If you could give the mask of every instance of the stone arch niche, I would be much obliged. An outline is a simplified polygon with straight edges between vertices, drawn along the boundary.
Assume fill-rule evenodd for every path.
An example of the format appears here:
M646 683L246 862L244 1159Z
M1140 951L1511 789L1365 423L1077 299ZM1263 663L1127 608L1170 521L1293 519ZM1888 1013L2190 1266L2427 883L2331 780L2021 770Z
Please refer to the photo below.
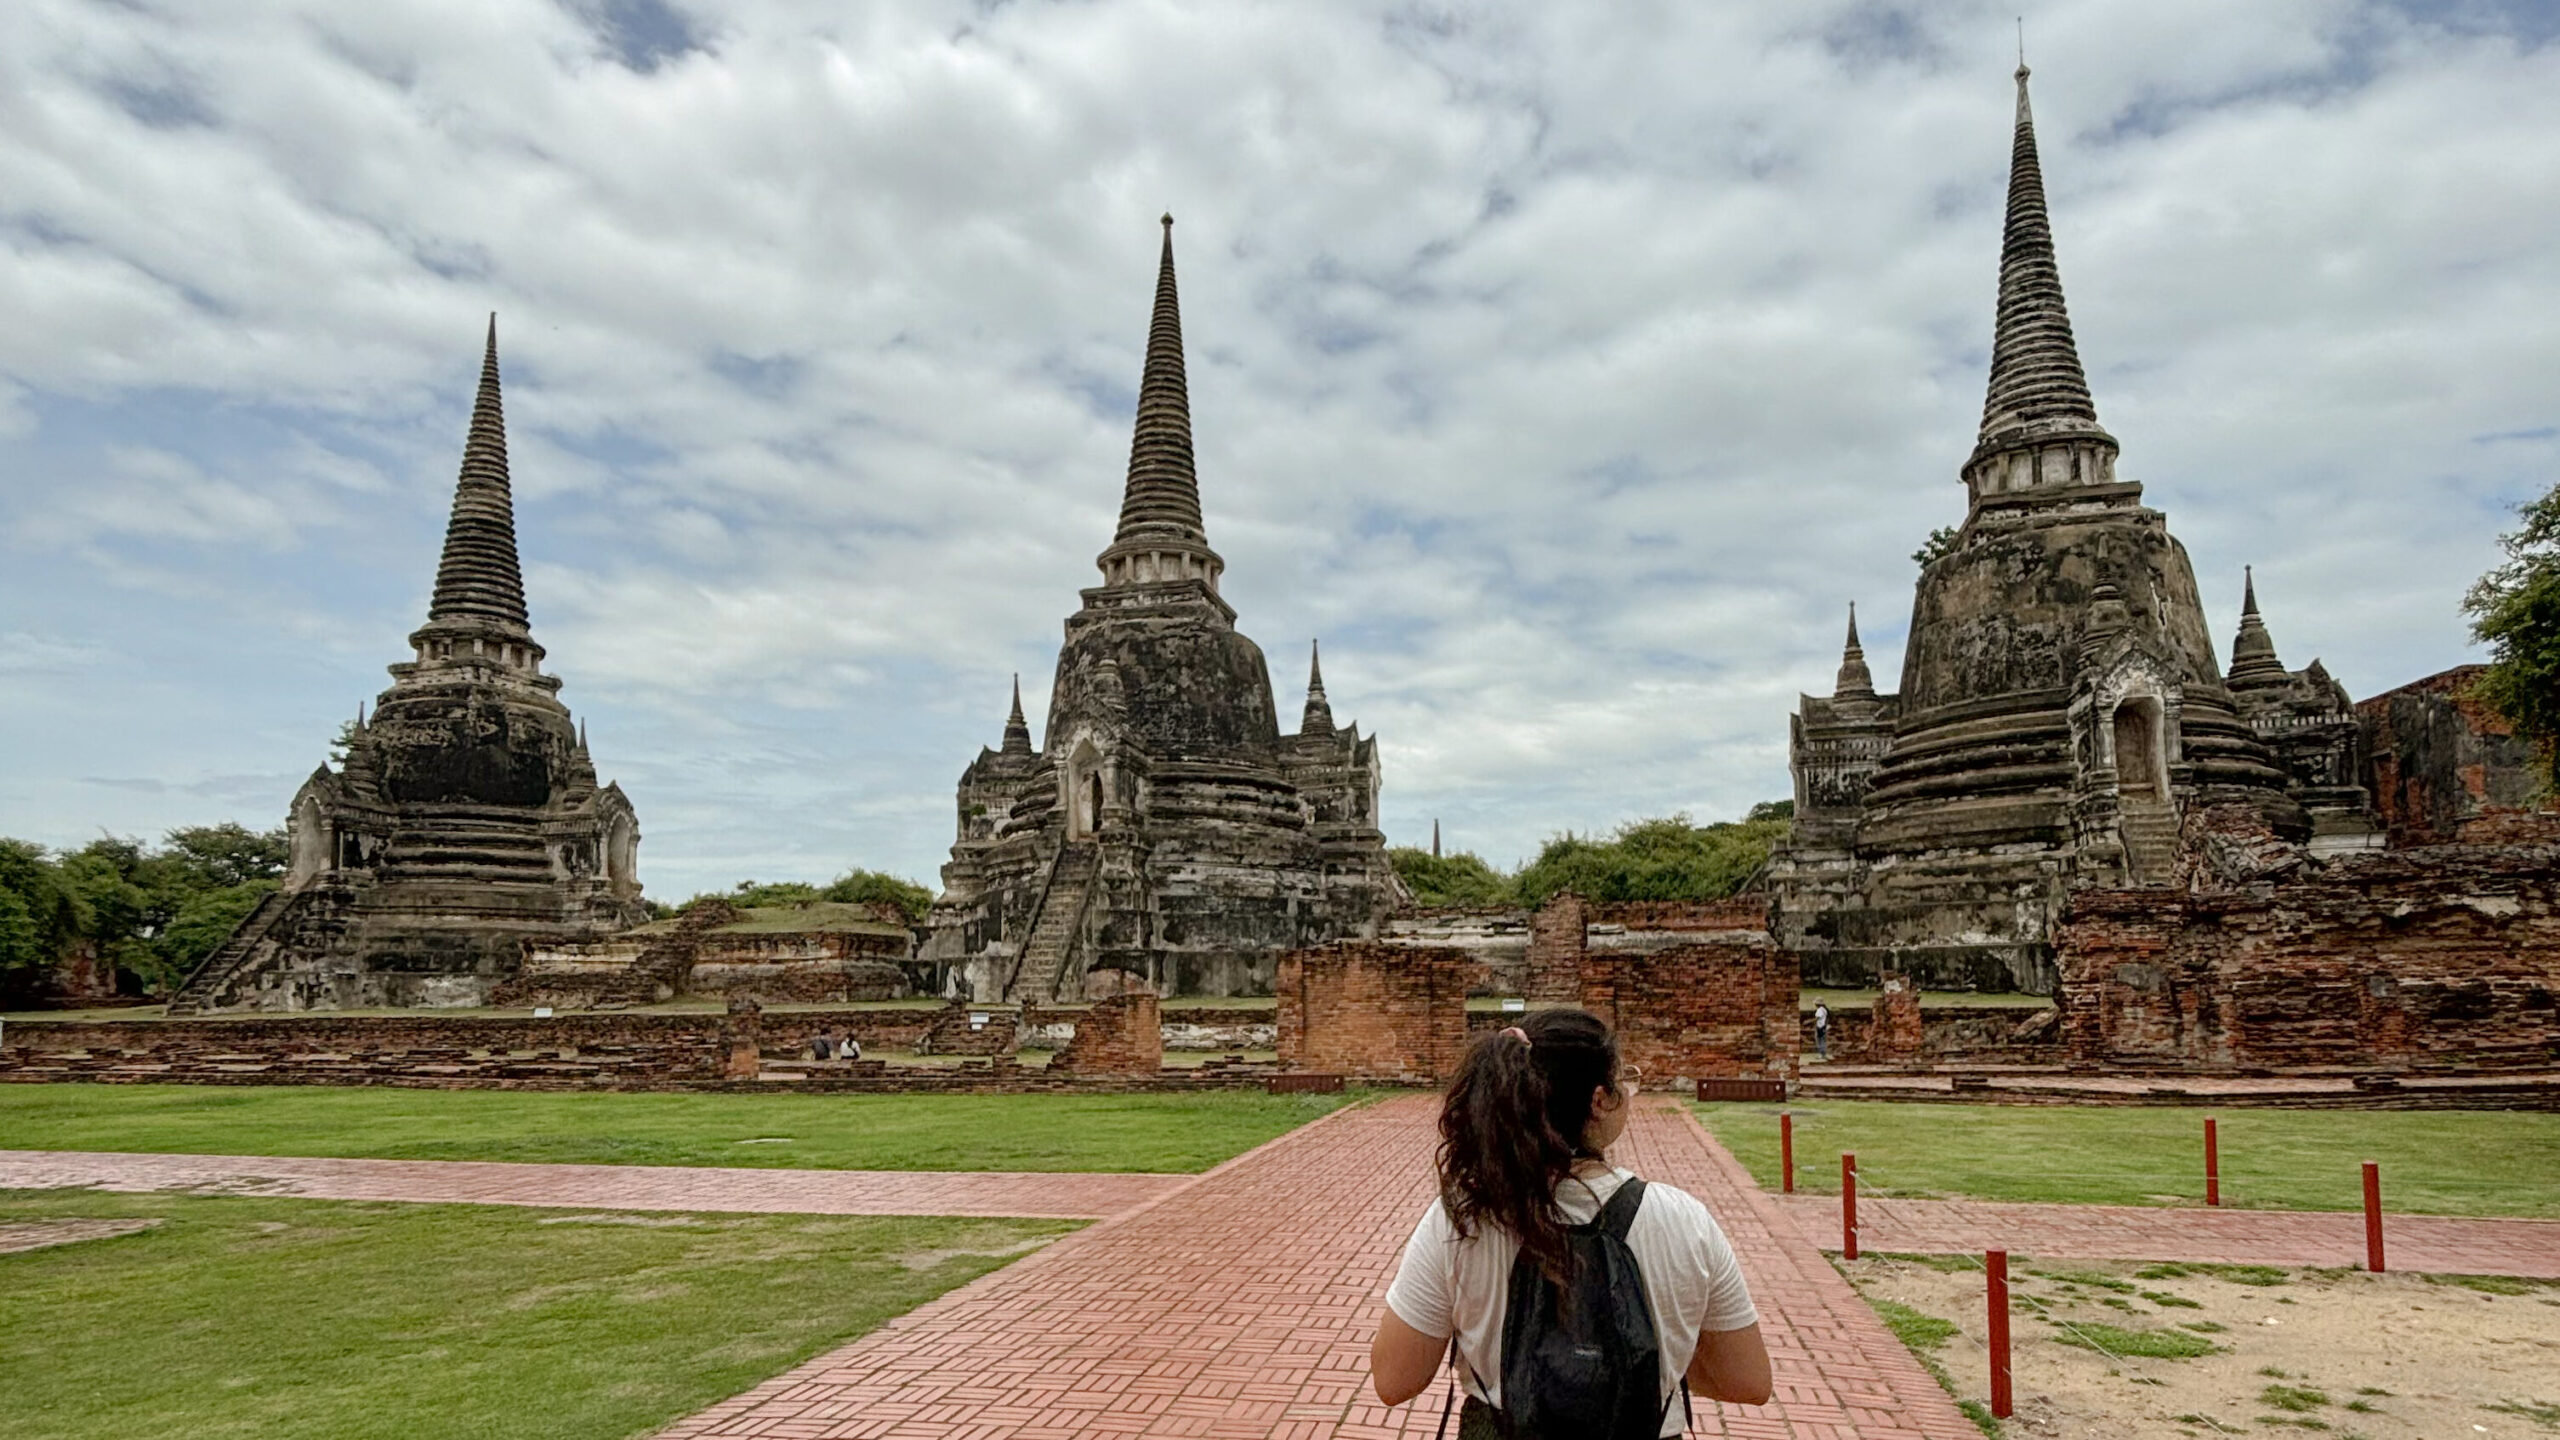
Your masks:
M1107 793L1102 756L1089 740L1078 742L1065 773L1067 833L1070 842L1092 839L1100 831Z
M2110 736L2118 794L2125 803L2152 806L2167 803L2168 791L2162 707L2156 695L2137 695L2124 698L2116 704L2111 715Z
M635 819L627 813L613 816L605 831L602 860L606 881L618 894L638 889L637 866L638 833Z
M334 866L332 837L315 799L305 794L294 807L289 827L290 865L286 883L286 889L298 889Z

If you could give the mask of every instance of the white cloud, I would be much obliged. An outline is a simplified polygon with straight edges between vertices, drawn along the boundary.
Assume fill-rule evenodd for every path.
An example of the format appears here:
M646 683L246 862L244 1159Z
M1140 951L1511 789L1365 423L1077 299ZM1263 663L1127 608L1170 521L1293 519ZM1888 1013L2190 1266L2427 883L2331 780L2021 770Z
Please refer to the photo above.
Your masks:
M419 613L459 445L481 314L498 309L536 629L643 813L657 889L873 864L925 873L948 841L948 780L996 731L1011 669L1037 711L1062 618L1112 528L1153 272L1155 214L1174 210L1206 509L1236 603L1294 720L1306 638L1323 634L1336 712L1383 735L1390 825L1517 859L1547 833L1677 808L1722 815L1784 791L1785 709L1830 679L1845 601L1857 598L1878 677L1893 675L1915 544L1961 511L1955 473L1978 417L2007 153L2009 16L1982 5L1584 6L741 4L692 15L649 4L126 7L30 0L0 44L0 505L16 540L76 557L0 576L0 613L46 613L46 635L125 654L185 633L230 661L189 676L228 726L129 734L111 774L300 774ZM2193 554L2221 629L2254 562L2279 642L2370 691L2463 659L2457 595L2492 555L2503 504L2549 482L2560 285L2560 49L2468 9L2443 25L2385 6L2073 0L2031 18L2039 126L2065 277L2103 416ZM96 715L66 704L0 763L12 826L70 839L90 830L54 741Z

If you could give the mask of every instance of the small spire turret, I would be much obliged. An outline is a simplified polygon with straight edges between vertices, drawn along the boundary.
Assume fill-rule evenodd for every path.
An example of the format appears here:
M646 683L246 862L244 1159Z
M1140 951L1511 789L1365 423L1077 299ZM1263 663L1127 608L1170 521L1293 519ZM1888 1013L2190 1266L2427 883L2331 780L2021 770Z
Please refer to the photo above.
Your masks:
M1857 628L1854 602L1851 601L1843 656L1835 682L1834 698L1842 700L1872 700L1876 698L1871 672L1866 664Z
M1023 711L1018 672L1013 677L1011 707L1005 726L1001 752L1008 755L1026 756L1033 753L1027 720Z
M2292 677L2280 660L2275 643L2261 616L2254 590L2253 567L2244 567L2243 611L2233 645L2226 686L2238 696L2261 690L2282 688L2290 684Z
M1311 642L1311 659L1306 702L1302 717L1301 735L1331 735L1335 728L1320 670L1320 642Z

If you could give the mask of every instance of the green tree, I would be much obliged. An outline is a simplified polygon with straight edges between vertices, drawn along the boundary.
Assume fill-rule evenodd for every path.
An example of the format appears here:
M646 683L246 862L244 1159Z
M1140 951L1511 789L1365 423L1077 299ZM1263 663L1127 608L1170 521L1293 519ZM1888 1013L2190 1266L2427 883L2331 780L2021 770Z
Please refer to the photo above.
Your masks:
M41 933L24 898L15 890L0 887L0 988L4 988L7 977L13 973L30 971L52 959L52 953L43 945Z
M1482 908L1509 906L1517 903L1517 893L1511 879L1470 851L1438 857L1419 847L1392 847L1387 854L1396 871L1419 905Z
M832 881L821 893L824 900L841 903L887 903L897 908L911 923L922 922L929 912L934 895L925 886L886 873L856 868Z
M2473 618L2473 637L2491 647L2491 662L2473 692L2539 747L2546 787L2560 789L2560 484L2541 498L2521 508L2522 526L2500 539L2507 559L2476 582L2464 598L2463 610Z
M180 865L191 868L200 889L229 888L253 881L282 879L290 864L290 843L283 827L261 832L251 831L233 821L217 825L181 828L168 832L166 854Z
M152 947L153 973L142 976L149 985L162 987L178 983L229 937L262 897L278 888L277 880L261 879L199 893L186 900Z
M1567 889L1593 900L1701 900L1731 897L1760 869L1788 829L1788 819L1755 813L1755 818L1697 826L1684 814L1627 822L1606 841L1568 835L1551 838L1516 881L1523 902L1534 906Z
M1961 530L1952 526L1944 526L1932 530L1924 541L1921 547L1913 552L1912 559L1923 568L1956 550Z

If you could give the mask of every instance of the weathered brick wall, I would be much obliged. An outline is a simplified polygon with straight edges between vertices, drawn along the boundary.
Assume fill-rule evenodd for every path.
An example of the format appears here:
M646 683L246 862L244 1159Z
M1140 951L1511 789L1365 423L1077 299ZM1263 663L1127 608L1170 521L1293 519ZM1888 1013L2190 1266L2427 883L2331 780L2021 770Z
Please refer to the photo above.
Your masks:
M1097 1000L1076 1015L1073 1036L1051 1059L1050 1068L1061 1073L1096 1074L1146 1074L1162 1068L1164 1049L1159 999L1152 991L1139 990Z
M954 1000L932 1014L930 1024L915 1047L918 1053L951 1056L1010 1056L1017 1052L1021 1014L1018 1009L977 1006ZM983 1023L972 1024L973 1012L986 1017Z
M1928 1006L1923 996L1918 1059L1929 1062L1968 1062L2010 1064L2056 1064L2065 1060L2058 1011L2051 1008ZM1872 1049L1872 1011L1834 1010L1829 1040L1830 1056L1834 1062L1885 1063ZM1814 1049L1810 1013L1800 1016L1800 1043L1803 1054Z
M1917 1060L1924 1046L1924 1028L1919 990L1908 977L1890 971L1879 976L1879 993L1871 1005L1867 1038L1867 1059L1887 1063Z
M1799 1052L1795 966L1762 936L1740 943L1696 942L1646 953L1590 954L1581 961L1579 1004L1611 1023L1624 1058L1642 1067L1650 1084L1666 1086L1676 1081L1736 1077L1793 1079Z
M1691 931L1702 932L1757 931L1767 929L1767 900L1760 896L1740 896L1708 901L1641 901L1591 902L1587 907L1587 922L1593 925L1616 925L1631 931Z
M1453 1074L1467 1039L1466 995L1483 976L1483 964L1461 950L1361 942L1342 942L1288 953L1280 961L1277 983L1277 1052L1284 1069L1340 1073L1362 1079L1440 1082Z
M2226 890L2084 891L2074 895L2057 939L2064 1038L2074 1061L2082 1064L2241 1067L2521 1068L2560 1064L2560 851L2550 847L2446 846L2345 857L2302 879Z
M2515 734L2513 726L2468 693L2487 667L2466 664L2357 703L2355 713L2368 770L2365 781L2394 846L2413 847L2452 843L2550 843L2550 835L2516 836L2495 825L2473 832L2472 823L2530 810L2542 785L2533 745Z
M1533 1005L1577 1004L1581 986L1580 969L1585 950L1588 904L1579 896L1567 891L1553 896L1530 917L1527 955L1521 981L1521 994Z

